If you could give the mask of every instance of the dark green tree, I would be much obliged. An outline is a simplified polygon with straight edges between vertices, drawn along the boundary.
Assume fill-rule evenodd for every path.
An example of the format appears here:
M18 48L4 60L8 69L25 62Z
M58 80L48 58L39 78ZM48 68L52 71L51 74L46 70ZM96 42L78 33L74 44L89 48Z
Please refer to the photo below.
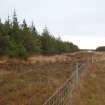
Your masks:
M7 24L3 24L0 19L0 54L4 55L5 54L7 53L8 46L9 40L8 29L6 28ZM8 25L8 27L9 27L9 26Z
M19 24L17 16L15 10L13 15L12 22L9 17L8 15L8 19L3 23L0 19L0 55L9 55L11 57L15 57L26 58L31 55L34 54L44 53L45 54L54 54L67 53L71 52L78 51L78 47L72 43L63 41L59 38L55 38L54 36L50 34L47 28L44 29L42 34L40 36L36 29L34 24L32 21L32 25L29 27L24 19L22 24L20 26Z
M105 51L105 46L99 46L101 47L97 47L96 50L97 51Z

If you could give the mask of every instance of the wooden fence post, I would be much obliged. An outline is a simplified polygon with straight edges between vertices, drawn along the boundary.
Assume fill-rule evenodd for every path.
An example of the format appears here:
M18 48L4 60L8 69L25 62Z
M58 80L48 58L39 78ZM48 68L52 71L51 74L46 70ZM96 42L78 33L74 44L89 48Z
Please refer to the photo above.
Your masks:
M92 65L94 62L93 56L92 55Z
M76 66L76 84L78 87L79 81L79 63L77 63Z

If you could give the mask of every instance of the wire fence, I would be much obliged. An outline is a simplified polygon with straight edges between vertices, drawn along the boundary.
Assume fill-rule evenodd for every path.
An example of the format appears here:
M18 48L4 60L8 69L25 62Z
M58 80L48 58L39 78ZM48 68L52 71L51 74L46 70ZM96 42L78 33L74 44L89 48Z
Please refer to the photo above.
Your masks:
M81 73L85 70L86 70L89 65L93 62L91 57L90 59L88 59L82 62L83 63L78 62L78 63L72 65L73 70L69 79L58 89L57 90L43 105L72 105L72 100L71 99L73 94L75 90L79 85L79 84L81 77Z

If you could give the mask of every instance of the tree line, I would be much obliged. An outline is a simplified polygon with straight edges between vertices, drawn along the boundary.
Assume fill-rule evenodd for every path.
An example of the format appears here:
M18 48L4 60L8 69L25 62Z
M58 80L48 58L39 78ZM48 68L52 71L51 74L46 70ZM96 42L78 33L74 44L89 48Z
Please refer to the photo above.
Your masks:
M96 51L100 51L101 53L101 51L105 51L105 46L100 46L96 48Z
M61 38L56 38L52 35L49 32L47 28L44 29L42 33L43 34L39 34L36 29L33 23L30 25L32 26L28 26L25 20L26 19L24 19L22 24L19 24L18 19L16 13L15 11L11 20L8 15L8 19L3 22L2 22L0 18L0 55L6 55L10 57L15 57L26 58L31 55L34 54L55 54L66 53L73 52L78 50L78 46L77 46L70 42L65 42L60 39Z

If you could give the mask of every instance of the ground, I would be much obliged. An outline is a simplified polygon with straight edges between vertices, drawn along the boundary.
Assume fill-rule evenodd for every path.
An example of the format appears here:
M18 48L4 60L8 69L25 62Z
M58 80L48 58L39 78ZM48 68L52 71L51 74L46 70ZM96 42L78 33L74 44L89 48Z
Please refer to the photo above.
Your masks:
M48 97L52 95L55 90L69 77L71 71L70 67L71 63L70 65L71 58L68 59L68 57L64 55L57 55L55 56L36 56L28 58L28 60L26 61L18 59L12 59L4 57L3 56L0 60L0 105L38 105L42 105Z
M66 54L50 56L36 56L28 58L27 61L16 59L12 59L4 57L0 59L0 105L42 105L58 88L69 78L72 71L72 67L71 65L79 60L79 61L83 61L84 57L85 58L87 59L89 54L83 53L74 53L72 54Z
M105 53L97 53L99 54L96 53L95 57L94 55L94 62L90 71L89 72L88 76L84 78L84 79L81 83L79 88L76 94L75 93L74 101L74 105L105 105Z

